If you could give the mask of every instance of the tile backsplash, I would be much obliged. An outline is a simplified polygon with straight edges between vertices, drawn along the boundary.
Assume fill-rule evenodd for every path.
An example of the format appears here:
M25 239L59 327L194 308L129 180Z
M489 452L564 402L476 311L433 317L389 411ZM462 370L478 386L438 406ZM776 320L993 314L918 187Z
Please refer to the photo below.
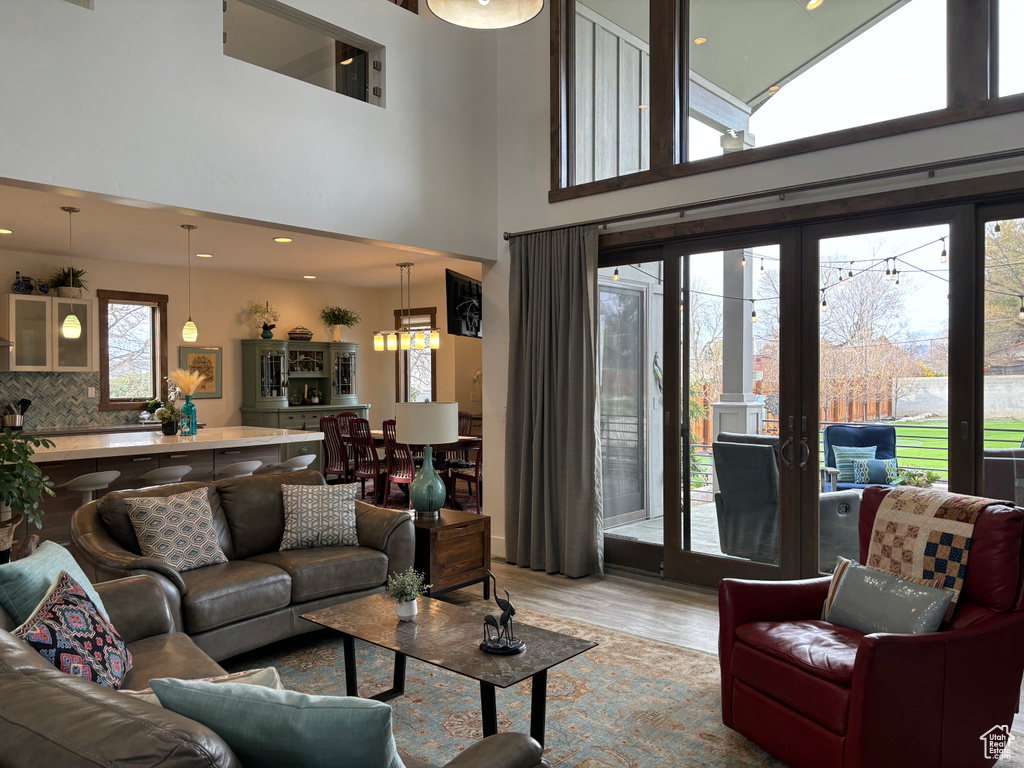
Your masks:
M94 387L99 392L100 377L98 372L79 373L51 372L1 372L0 377L0 405L26 398L33 402L25 415L24 424L25 429L76 427L91 425L104 425L109 426L137 422L139 411L99 412L99 397L88 397L88 387Z

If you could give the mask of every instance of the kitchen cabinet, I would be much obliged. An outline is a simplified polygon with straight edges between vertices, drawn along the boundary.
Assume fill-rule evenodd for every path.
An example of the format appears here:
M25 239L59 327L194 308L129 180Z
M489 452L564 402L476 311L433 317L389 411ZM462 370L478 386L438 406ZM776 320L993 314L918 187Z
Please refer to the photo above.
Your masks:
M12 294L7 294L7 336L12 343L7 355L0 355L0 369L11 371L36 371L85 372L98 370L98 347L96 307L95 299L70 299L58 297ZM62 333L63 320L74 311L81 324L81 335L76 339L65 338Z

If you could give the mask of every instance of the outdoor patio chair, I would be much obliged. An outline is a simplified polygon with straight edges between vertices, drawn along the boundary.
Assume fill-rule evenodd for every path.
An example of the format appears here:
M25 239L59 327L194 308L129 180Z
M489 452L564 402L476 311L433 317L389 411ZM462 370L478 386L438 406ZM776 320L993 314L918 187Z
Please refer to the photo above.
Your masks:
M712 446L719 491L714 494L721 549L724 554L765 563L778 563L779 474L778 437L721 432ZM828 573L834 568L837 555L855 559L858 553L857 524L861 495L857 490L821 494L819 500L819 568Z
M839 467L834 450L835 446L864 448L875 447L874 459L896 459L896 430L892 424L840 424L825 426L823 434L823 451L825 459L825 470L830 476L831 490L836 491L867 488L869 483L856 483L849 479L840 480Z

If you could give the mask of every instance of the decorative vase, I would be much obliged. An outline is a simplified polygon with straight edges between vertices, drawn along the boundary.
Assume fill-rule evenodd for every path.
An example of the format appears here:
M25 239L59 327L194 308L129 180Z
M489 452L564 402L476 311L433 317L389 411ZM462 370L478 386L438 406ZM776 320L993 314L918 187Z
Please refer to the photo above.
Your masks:
M418 606L415 598L410 601L396 603L396 614L401 621L413 621L418 612Z
M424 445L423 465L410 486L410 499L413 507L419 517L437 517L447 495L447 490L445 484L434 468L432 458L432 449L431 445Z
M332 325L332 342L343 342L343 326L339 324Z
M192 403L190 395L185 395L185 403L182 407L181 426L181 434L183 437L188 436L195 436L197 433L197 413L195 405Z
M268 329L261 332L261 338L266 339L271 339L273 338L273 334L272 330Z
M165 421L161 422L162 431L165 436L174 436L178 430L178 423L176 419L171 421Z

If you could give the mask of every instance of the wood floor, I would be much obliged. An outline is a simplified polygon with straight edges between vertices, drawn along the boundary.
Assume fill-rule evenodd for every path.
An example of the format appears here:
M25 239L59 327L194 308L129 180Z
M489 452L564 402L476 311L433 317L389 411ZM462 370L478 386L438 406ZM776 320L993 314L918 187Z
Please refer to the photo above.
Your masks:
M497 559L491 562L499 590L509 589L515 606L573 619L671 644L717 654L718 628L717 592L636 575L622 571L608 570L604 578L596 576L573 579L509 565ZM443 595L443 599L458 603L482 600L482 587L477 585ZM1024 689L1022 689L1021 704L1012 724L1013 730L1024 731Z

